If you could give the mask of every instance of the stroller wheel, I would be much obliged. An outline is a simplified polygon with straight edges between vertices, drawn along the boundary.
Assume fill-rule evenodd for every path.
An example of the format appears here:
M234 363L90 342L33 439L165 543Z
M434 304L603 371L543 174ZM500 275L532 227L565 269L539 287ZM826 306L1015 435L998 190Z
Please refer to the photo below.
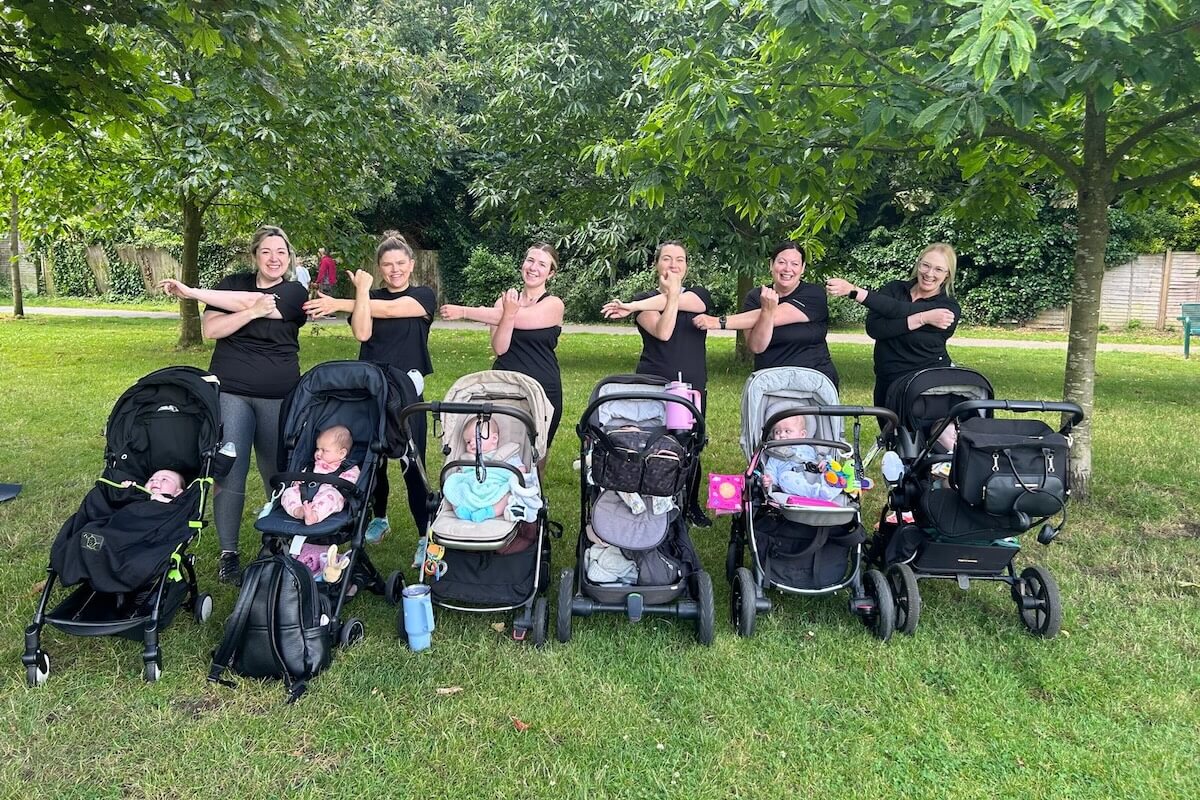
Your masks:
M405 582L401 571L398 570L391 573L386 581L385 590L385 598L389 604L398 605L402 600L402 593L405 587Z
M162 668L160 661L155 660L146 662L144 666L143 678L146 683L155 683L161 678Z
M547 640L548 626L548 603L545 597L538 597L534 602L532 609L532 640L535 647L540 647L544 646Z
M895 618L895 609L887 579L877 570L873 569L866 572L864 584L866 593L872 601L873 609L863 614L861 618L864 624L871 628L873 635L885 642L889 640L894 630Z
M893 595L895 610L895 627L897 631L911 636L916 630L921 611L921 599L916 577L909 565L902 563L897 563L887 567L888 582Z
M340 645L344 647L348 647L357 643L363 639L365 635L365 627L363 623L356 618L349 618L342 626L339 632L338 640Z
M193 614L195 621L199 624L204 624L211 617L213 609L213 600L210 594L205 593L200 595L195 599L193 607Z
M572 605L574 594L574 569L565 569L561 572L557 598L556 617L556 638L559 643L568 643L572 635Z
M706 646L711 645L714 637L714 608L713 587L711 577L707 572L700 570L694 576L697 601L699 608L696 620L696 638L699 643Z
M44 651L37 652L37 664L27 666L27 684L31 687L39 687L45 684L50 674L50 664L48 656Z
M752 573L744 567L739 567L736 571L735 577L732 583L730 601L731 621L740 637L751 637L755 630L757 589Z
M726 573L727 580L731 585L735 582L735 578L738 571L743 565L744 551L744 545L740 539L732 539L727 548Z
M1022 622L1031 633L1042 638L1051 639L1059 633L1061 626L1062 609L1060 592L1056 582L1049 570L1039 565L1032 565L1022 571L1020 577L1021 594L1018 598L1018 609Z

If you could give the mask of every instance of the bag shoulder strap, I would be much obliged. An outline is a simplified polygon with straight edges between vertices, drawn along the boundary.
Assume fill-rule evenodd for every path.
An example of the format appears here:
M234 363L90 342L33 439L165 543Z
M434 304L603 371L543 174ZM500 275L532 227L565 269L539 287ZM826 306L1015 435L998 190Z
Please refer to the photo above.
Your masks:
M243 582L233 611L226 623L225 632L220 645L213 655L208 681L231 687L236 686L234 682L220 678L224 672L231 669L240 647L242 637L250 615L250 611L262 577L262 573L271 562L259 560L249 565L243 574Z
M273 578L267 610L267 627L271 653L287 690L287 704L293 704L306 691L306 684L304 680L294 681L280 650L278 636L277 616L278 604L280 600L282 583L286 567L282 563ZM293 560L286 556L277 555L273 558Z

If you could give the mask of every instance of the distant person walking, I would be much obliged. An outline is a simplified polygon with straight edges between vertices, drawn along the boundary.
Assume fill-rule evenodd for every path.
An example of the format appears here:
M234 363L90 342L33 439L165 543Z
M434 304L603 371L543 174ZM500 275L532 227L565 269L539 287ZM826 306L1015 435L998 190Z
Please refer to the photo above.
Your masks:
M318 251L319 258L318 267L317 282L320 290L328 294L332 293L337 281L337 266L336 262L327 252L325 248L321 247Z

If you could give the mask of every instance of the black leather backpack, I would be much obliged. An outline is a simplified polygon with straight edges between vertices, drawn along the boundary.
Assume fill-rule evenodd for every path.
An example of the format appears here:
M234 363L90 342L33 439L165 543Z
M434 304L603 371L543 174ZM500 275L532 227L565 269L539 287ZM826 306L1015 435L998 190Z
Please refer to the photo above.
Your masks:
M288 692L288 703L294 702L305 691L306 681L319 673L331 662L333 644L332 623L313 577L306 567L286 554L276 553L258 559L247 566L236 605L226 624L223 639L214 654L208 680L230 686L236 685L220 676L227 670L247 677L283 679Z

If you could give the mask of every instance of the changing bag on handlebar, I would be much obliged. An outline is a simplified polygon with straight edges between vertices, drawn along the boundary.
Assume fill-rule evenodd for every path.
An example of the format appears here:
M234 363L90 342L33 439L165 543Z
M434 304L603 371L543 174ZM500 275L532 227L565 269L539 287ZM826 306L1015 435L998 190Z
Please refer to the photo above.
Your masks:
M1069 488L1069 442L1066 436L1056 431L1040 420L1032 419L969 418L961 422L951 475L951 482L966 502L991 514L1002 515L1022 512L1031 516L1050 516L1062 510Z
M673 496L682 488L688 477L685 448L663 428L642 428L631 426L608 431L592 427L595 443L591 456L591 475L593 484L608 489L657 496Z

